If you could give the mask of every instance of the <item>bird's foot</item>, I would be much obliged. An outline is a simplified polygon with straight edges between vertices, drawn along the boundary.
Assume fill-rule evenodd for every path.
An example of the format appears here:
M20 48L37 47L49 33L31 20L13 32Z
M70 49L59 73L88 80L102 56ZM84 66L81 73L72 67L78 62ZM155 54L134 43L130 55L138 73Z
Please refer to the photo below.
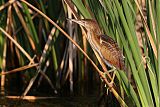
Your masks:
M110 72L115 72L116 68L114 67L113 67L107 72L112 73Z

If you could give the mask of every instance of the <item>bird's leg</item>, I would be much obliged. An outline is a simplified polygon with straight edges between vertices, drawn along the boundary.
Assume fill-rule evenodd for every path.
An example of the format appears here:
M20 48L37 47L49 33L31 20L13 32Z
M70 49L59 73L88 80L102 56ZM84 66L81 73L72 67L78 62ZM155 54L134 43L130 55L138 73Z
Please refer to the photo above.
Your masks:
M116 68L112 66L110 70L108 72L110 73L116 70Z
M109 74L111 72L113 72L113 76L111 81L110 84L113 85L115 76L116 74L116 68L114 67L113 66L111 70L109 70Z
M108 84L111 86L113 86L114 80L116 73L116 68L112 66L111 70L107 71L110 73L113 72L113 76L110 83ZM105 77L106 76L106 72L104 72Z

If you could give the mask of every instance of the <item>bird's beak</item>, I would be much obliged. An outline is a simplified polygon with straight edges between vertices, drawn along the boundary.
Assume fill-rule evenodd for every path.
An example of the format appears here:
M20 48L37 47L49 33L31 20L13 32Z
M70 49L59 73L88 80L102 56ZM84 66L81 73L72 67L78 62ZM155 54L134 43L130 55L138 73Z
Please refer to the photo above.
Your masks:
M82 26L85 26L83 21L81 20L71 19L67 18L67 20L74 22Z

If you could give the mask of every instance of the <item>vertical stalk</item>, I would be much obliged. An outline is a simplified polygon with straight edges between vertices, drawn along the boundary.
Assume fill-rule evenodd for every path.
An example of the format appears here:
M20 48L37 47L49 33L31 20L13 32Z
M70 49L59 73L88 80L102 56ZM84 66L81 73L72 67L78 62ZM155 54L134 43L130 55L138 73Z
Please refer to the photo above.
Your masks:
M73 43L72 45L71 41L69 41L69 47L68 45L69 50L68 48L69 56L69 68L68 69L69 73L69 77L70 87L70 91L73 92ZM71 37L72 39L73 37L73 31L72 22L71 21L67 22L69 23L68 26L69 26L68 29L69 34ZM68 6L67 10L68 8L68 18L72 18L72 14L70 9Z
M157 69L158 67L157 71L158 77L157 75L158 80L158 84L159 94L160 97L160 33L159 35L160 29L160 20L159 22L160 16L160 0L156 0L155 3L156 1L156 10L157 14L156 12L157 18L156 16L157 26L157 33L156 31L157 37L157 52L158 58L158 62Z

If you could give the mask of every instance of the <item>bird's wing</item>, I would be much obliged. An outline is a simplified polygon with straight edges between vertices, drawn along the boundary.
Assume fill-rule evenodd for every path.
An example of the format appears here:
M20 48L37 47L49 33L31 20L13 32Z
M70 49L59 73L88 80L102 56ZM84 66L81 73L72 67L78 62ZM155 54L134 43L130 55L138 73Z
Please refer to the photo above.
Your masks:
M105 59L109 59L108 62L112 62L111 65L113 63L114 66L117 65L115 66L121 69L123 69L124 65L124 59L121 49L119 48L117 43L110 37L106 35L102 35L98 36L100 37L100 42L104 49L101 50L102 54L108 54L104 56Z
M120 49L118 46L118 44L110 37L106 35L100 35L100 42L102 45L106 45L106 48L107 46L109 50L114 54L115 51L117 54L122 54L121 50Z

